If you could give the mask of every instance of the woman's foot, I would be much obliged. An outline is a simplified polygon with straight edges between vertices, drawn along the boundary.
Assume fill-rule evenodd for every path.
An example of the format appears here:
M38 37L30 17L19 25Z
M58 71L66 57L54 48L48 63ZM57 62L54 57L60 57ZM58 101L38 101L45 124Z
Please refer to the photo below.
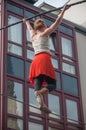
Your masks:
M40 107L40 110L48 114L52 112L51 111L44 103L43 106Z

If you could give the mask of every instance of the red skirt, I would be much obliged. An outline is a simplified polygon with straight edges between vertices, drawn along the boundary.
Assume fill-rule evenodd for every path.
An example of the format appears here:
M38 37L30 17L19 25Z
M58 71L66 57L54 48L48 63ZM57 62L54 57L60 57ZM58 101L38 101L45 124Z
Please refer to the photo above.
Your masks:
M40 75L41 74L43 74L47 76L51 77L51 78L56 80L56 76L54 68L52 64L51 57L51 55L47 53L42 53L35 55L35 56L32 62L30 67L29 80L32 86L34 86L34 78Z

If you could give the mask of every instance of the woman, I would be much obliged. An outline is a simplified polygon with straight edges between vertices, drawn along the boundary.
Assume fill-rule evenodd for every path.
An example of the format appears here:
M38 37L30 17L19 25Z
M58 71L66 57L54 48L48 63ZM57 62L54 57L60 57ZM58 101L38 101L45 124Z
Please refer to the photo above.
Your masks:
M35 56L31 64L30 69L29 79L31 84L34 86L35 90L34 94L35 94L37 101L38 101L40 110L48 112L48 113L51 112L45 104L43 99L43 95L44 93L52 91L56 89L56 78L55 71L52 64L51 59L51 55L49 45L49 36L57 27L61 22L64 14L65 10L68 9L67 3L63 8L63 9L59 15L58 18L56 18L55 22L49 27L48 28L42 19L37 19L34 23L34 30L32 27L29 22L30 21L27 21L24 17L23 21L26 25L31 37L33 47L35 52ZM45 87L42 87L44 82L47 83Z

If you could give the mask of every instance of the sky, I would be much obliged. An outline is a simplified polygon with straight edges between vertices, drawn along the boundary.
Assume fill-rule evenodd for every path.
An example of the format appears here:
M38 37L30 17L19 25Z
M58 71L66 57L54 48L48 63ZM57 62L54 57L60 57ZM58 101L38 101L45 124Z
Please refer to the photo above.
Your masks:
M54 6L55 7L59 7L63 5L64 5L65 2L67 2L67 0L38 0L37 4L38 2L38 4L42 2L44 2L49 3L49 4Z

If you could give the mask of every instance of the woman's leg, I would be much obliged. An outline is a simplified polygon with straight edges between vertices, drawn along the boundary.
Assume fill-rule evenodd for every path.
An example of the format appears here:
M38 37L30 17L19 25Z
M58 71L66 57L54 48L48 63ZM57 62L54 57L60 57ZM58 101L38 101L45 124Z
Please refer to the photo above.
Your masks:
M42 87L42 83L44 78L44 75L40 75L40 76L34 79L35 85L35 92L34 93L36 97L37 101L39 105L40 110L41 110L47 113L51 113L51 112L45 104L43 98L43 93L47 92L49 90L46 88L40 88ZM43 92L40 92L41 91Z
M39 105L39 109L40 108L44 105L43 95L40 93L38 92L40 91L42 86L43 76L41 75L37 77L34 79L35 86L34 87L35 91L34 94L36 98Z
M44 79L46 80L47 84L47 86L39 90L37 91L42 94L52 91L56 89L56 80L44 75Z

